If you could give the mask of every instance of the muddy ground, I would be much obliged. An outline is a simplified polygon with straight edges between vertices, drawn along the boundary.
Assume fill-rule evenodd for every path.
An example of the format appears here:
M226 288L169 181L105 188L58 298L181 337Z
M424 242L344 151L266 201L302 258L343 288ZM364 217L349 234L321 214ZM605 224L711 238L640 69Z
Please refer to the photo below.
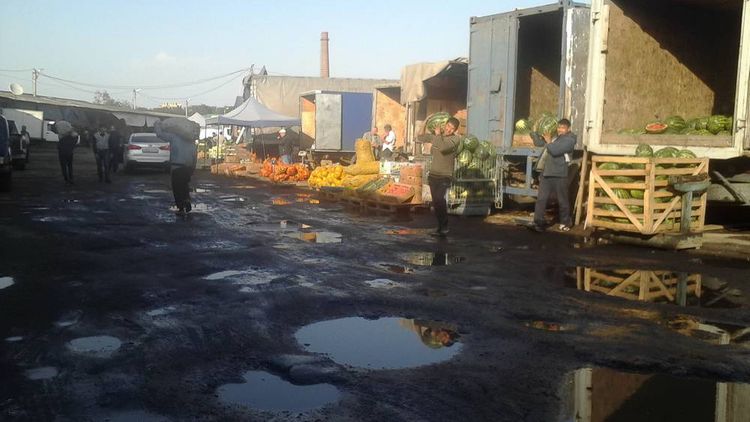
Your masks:
M198 171L192 181L195 212L183 219L169 210L172 201L168 175L160 171L117 172L111 185L97 183L91 151L78 149L75 160L76 186L64 186L52 146L35 147L27 171L14 173L14 192L0 195L0 278L0 320L0 420L93 420L454 421L572 421L576 394L570 384L573 371L593 367L729 382L750 382L750 350L742 329L749 326L750 267L744 262L615 245L592 246L577 238L552 232L539 234L514 226L489 225L476 218L452 218L449 239L435 239L426 234L434 223L430 214L403 216L357 214L335 203L310 201L309 191L274 186L258 180L225 178ZM313 322L356 316L368 318L397 317L446 325L461 352L438 364L398 369L361 369L309 352L295 338L295 331ZM576 274L584 274L584 266L605 272L619 269L685 272L702 276L701 298L689 291L685 307L666 300L651 302L611 297L577 288ZM240 383L247 371L265 371L299 387L327 382L341 392L337 401L305 412L265 411L228 402L219 395L223 385ZM117 340L96 350L77 350L76 339L109 335ZM448 266L407 254L418 252L450 257ZM296 230L304 223L303 232L332 232L319 243ZM719 327L730 335L720 341L704 327Z

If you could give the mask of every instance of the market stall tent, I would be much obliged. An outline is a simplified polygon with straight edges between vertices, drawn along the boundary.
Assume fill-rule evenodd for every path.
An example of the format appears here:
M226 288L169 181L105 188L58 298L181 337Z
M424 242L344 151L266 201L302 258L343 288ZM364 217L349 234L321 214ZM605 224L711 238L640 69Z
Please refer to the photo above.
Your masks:
M286 116L269 109L253 98L247 98L241 105L225 114L219 115L216 119L216 124L221 125L250 126L248 127L275 127L296 126L300 126L300 119L295 117Z

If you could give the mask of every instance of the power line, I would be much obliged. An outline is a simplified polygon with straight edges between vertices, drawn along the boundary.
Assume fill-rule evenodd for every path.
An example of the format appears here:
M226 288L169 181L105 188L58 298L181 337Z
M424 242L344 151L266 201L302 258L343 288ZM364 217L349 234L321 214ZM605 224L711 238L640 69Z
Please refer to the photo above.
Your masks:
M230 76L243 72L249 71L251 68L244 68L226 74L202 79L194 81L161 85L117 85L93 84L75 81L57 77L42 72L41 75L47 78L76 85L105 89L109 88L112 89L159 89L185 87L193 85L197 85Z
M25 72L30 72L34 70L35 69L0 69L0 72L20 72L18 73Z
M178 100L193 99L212 92L225 86L232 82L234 82L238 77L243 75L239 75L230 79L215 87L205 91L191 95L188 95L180 97L163 97L153 96L146 94L140 94L143 96L150 99L155 100Z

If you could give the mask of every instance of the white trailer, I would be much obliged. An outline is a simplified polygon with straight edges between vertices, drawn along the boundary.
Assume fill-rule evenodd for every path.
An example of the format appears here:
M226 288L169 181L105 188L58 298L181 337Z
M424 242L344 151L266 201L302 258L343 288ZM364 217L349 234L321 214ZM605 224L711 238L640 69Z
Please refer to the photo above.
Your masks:
M748 129L750 62L750 0L592 0L586 92L584 143L590 152L611 155L631 155L639 143L651 144L655 149L668 146L688 148L700 157L709 157L713 184L709 192L709 200L750 204L750 133ZM731 130L717 134L678 133L654 135L636 133L649 122L663 120L675 115L690 118L718 115L734 116Z

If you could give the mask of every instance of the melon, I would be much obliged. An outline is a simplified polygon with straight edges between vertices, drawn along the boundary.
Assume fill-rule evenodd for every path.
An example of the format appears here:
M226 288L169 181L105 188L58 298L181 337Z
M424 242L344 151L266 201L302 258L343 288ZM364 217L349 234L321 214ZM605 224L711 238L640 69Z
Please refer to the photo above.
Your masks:
M649 123L649 124L645 126L645 131L649 134L661 134L663 133L668 129L668 125L664 123L656 121L656 122Z
M650 145L641 143L636 147L635 154L636 157L652 157L654 154L653 148Z
M679 133L687 127L686 121L680 116L671 116L667 118L664 122L668 127L668 131L671 133Z
M468 135L463 141L464 145L464 150L474 153L475 151L479 145L479 141L476 137L472 135Z
M722 115L714 115L708 118L707 125L706 129L713 134L717 134L725 129L726 122L728 118Z

